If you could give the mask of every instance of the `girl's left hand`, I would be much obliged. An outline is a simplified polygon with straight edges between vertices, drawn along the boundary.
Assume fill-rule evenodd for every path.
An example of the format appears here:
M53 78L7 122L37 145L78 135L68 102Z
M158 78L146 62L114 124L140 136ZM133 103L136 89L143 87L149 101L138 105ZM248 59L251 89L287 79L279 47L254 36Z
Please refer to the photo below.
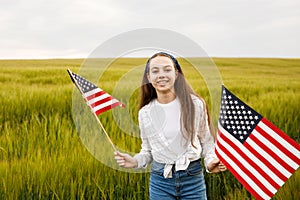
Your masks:
M212 172L210 173L215 173L222 172L227 170L226 166L217 158L216 158L211 162L209 163L207 167L208 171Z

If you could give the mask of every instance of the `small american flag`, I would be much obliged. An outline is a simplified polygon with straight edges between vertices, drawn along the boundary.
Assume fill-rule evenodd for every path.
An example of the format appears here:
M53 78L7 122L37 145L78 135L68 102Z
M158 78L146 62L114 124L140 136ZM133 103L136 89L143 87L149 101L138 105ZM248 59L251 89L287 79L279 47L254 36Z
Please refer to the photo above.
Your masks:
M295 171L300 166L300 145L293 140L267 120L239 99L223 86L222 93L220 115L218 126L218 136L216 144L216 153L219 158L226 166L229 170L246 189L257 199L270 199Z
M99 88L95 85L79 75L68 70L68 72L72 80L78 88L87 102L93 112L97 115L98 115L106 111L118 106L125 107L125 105L120 102L107 93L103 90Z

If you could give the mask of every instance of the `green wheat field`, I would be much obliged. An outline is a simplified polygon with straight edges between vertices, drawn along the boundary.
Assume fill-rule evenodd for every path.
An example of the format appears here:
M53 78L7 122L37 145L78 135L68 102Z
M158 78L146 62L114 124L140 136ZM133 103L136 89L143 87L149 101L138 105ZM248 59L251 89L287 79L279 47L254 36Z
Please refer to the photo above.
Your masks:
M0 184L0 199L94 199L141 200L148 199L149 173L131 173L109 167L98 160L87 150L80 137L72 115L72 97L76 91L66 71L69 67L74 73L79 72L84 59L51 59L49 60L0 60ZM225 85L228 89L299 143L300 139L300 59L235 58L213 58ZM254 199L228 171L220 174L205 174L208 196L212 200L224 199L231 200ZM111 110L99 117L115 145L120 149L134 153L139 152L141 143L139 138L131 137L121 131L112 121ZM122 58L114 62L114 67L109 68L103 75L102 82L94 83L108 92L112 92L113 87L120 78L134 66L143 65L147 59L139 58ZM296 200L300 199L300 171L299 168L275 195L272 199ZM184 60L181 64L188 81L198 94L209 100L207 88L202 80L195 76L194 70L185 67ZM137 122L137 101L138 89L131 98L127 106L132 114L132 120ZM101 152L104 156L113 158L112 150L107 152ZM108 141L99 141L99 146Z

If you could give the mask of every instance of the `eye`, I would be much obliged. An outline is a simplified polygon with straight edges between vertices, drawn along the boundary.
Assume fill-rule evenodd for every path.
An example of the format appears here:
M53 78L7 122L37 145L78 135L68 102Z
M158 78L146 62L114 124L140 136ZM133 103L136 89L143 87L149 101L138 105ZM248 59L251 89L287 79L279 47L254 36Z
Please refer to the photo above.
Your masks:
M167 72L171 72L172 70L172 68L167 68L163 71Z
M153 74L158 73L158 70L151 70L151 71Z

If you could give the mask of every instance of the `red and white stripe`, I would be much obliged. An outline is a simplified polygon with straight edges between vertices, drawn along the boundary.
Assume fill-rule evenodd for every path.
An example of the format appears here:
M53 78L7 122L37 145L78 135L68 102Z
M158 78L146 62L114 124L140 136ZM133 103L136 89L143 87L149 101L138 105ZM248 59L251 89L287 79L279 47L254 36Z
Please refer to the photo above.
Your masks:
M108 110L118 106L124 107L126 106L101 89L99 88L95 88L95 89L88 92L84 93L84 96L88 103L88 104L96 115L98 115Z
M217 155L232 173L256 199L270 199L300 165L300 145L298 144L267 120L264 117L258 124L247 139L243 144L234 137L219 125L219 134L216 145L216 153Z

